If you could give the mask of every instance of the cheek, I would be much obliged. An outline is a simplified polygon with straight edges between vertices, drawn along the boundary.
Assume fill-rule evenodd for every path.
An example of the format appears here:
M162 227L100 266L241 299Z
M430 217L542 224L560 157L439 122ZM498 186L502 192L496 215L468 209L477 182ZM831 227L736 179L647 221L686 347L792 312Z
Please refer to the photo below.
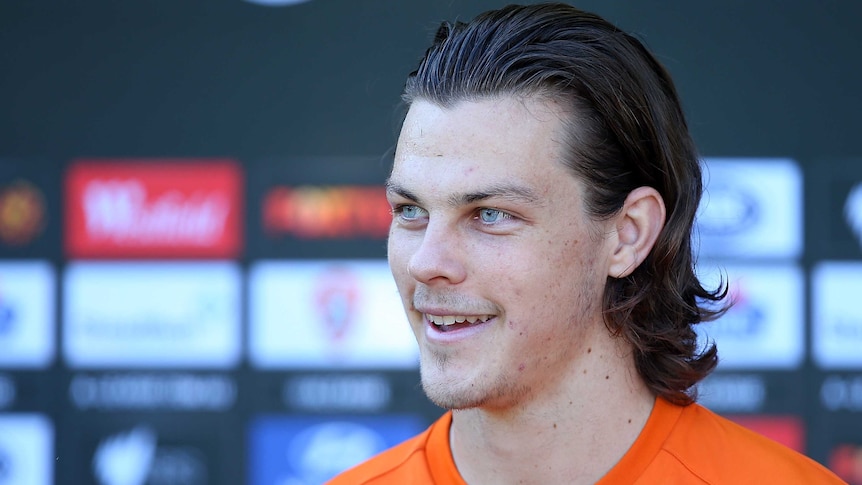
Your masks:
M391 231L387 243L387 257L391 271L399 288L410 278L408 274L408 265L412 251L408 243L408 239L404 237L397 231Z
M536 285L544 290L539 297L540 302L537 306L537 311L548 312L560 312L566 302L576 301L579 305L588 304L596 297L595 292L604 283L598 272L601 265L600 253L602 246L593 242L587 237L566 239L561 235L557 240L549 240L544 246L547 250L543 252L540 259L534 261Z

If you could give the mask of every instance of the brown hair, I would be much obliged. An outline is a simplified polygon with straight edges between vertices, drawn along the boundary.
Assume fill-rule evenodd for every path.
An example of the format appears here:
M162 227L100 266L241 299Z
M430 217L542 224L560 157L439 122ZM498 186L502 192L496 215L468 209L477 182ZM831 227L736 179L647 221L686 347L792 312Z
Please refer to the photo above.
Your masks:
M408 105L418 98L446 107L462 100L475 100L503 95L548 97L568 107L574 115L569 123L566 164L586 184L586 209L597 219L608 218L620 210L629 192L640 186L654 187L666 203L667 220L651 253L628 277L607 279L604 305L606 325L614 335L623 337L633 345L637 370L651 390L675 403L686 404L694 400L693 386L714 369L718 359L715 344L700 348L692 325L718 317L725 310L719 303L727 293L725 283L712 291L705 289L695 274L691 230L702 191L701 166L671 77L641 42L598 16L564 4L552 3L526 6L512 5L480 15L468 23L443 23L417 69L408 76L403 98Z

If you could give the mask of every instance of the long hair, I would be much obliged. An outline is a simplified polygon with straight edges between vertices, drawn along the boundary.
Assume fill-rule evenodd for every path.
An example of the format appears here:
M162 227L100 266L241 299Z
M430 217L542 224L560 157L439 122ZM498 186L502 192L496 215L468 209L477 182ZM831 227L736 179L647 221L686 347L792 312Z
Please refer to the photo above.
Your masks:
M409 75L402 98L408 105L419 98L448 108L458 102L502 96L537 96L555 100L572 113L567 128L564 162L586 186L585 205L591 217L601 221L619 212L628 194L639 186L651 186L661 194L666 206L666 222L650 254L629 276L607 279L603 306L605 323L611 333L632 343L637 371L652 391L675 403L686 404L694 401L694 385L715 368L718 358L715 344L700 346L693 325L716 318L725 310L719 303L728 293L724 282L712 291L705 288L695 274L691 232L702 191L701 167L675 88L669 74L641 42L600 17L558 2L526 6L512 5L480 15L468 23L443 23L416 70Z

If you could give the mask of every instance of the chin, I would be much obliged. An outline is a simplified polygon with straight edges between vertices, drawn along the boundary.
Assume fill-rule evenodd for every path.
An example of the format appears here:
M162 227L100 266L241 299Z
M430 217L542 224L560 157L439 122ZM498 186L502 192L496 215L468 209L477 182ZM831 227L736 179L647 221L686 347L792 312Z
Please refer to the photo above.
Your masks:
M464 393L460 393L456 391L445 389L440 390L440 386L430 387L423 382L423 390L430 401L439 407L449 410L462 410L480 407L483 405L483 400L473 396L468 396Z
M464 381L462 376L455 375L450 368L448 373L445 369L446 365L445 361L431 359L430 363L424 360L420 367L422 389L429 400L439 407L452 410L473 408L482 404L481 392L477 390L476 385Z
M453 372L451 368L445 369L445 361L424 362L420 367L422 388L429 400L441 408L452 410L461 410L477 408L497 409L507 408L517 404L530 395L530 388L504 375L500 375L493 379L473 375L469 377Z

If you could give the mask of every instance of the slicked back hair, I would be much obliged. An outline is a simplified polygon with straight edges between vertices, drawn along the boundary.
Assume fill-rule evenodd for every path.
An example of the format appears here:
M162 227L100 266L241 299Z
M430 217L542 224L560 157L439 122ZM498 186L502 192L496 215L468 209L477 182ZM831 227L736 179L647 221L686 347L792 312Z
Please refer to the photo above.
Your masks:
M708 291L695 276L692 243L693 222L702 193L701 167L675 88L669 74L641 42L600 17L559 2L526 6L512 5L480 15L468 23L443 23L416 70L408 76L402 99L409 105L419 99L450 108L461 101L474 101L504 96L535 96L554 101L573 114L567 125L564 162L585 185L585 208L595 220L609 219L621 209L630 191L642 186L654 187L666 204L666 222L650 254L629 276L607 279L603 306L606 326L613 335L626 339L633 346L635 365L640 375L653 392L677 404L688 404L695 399L694 385L715 368L718 359L715 344L700 346L693 325L716 318L725 310L719 303L727 294L726 284Z

